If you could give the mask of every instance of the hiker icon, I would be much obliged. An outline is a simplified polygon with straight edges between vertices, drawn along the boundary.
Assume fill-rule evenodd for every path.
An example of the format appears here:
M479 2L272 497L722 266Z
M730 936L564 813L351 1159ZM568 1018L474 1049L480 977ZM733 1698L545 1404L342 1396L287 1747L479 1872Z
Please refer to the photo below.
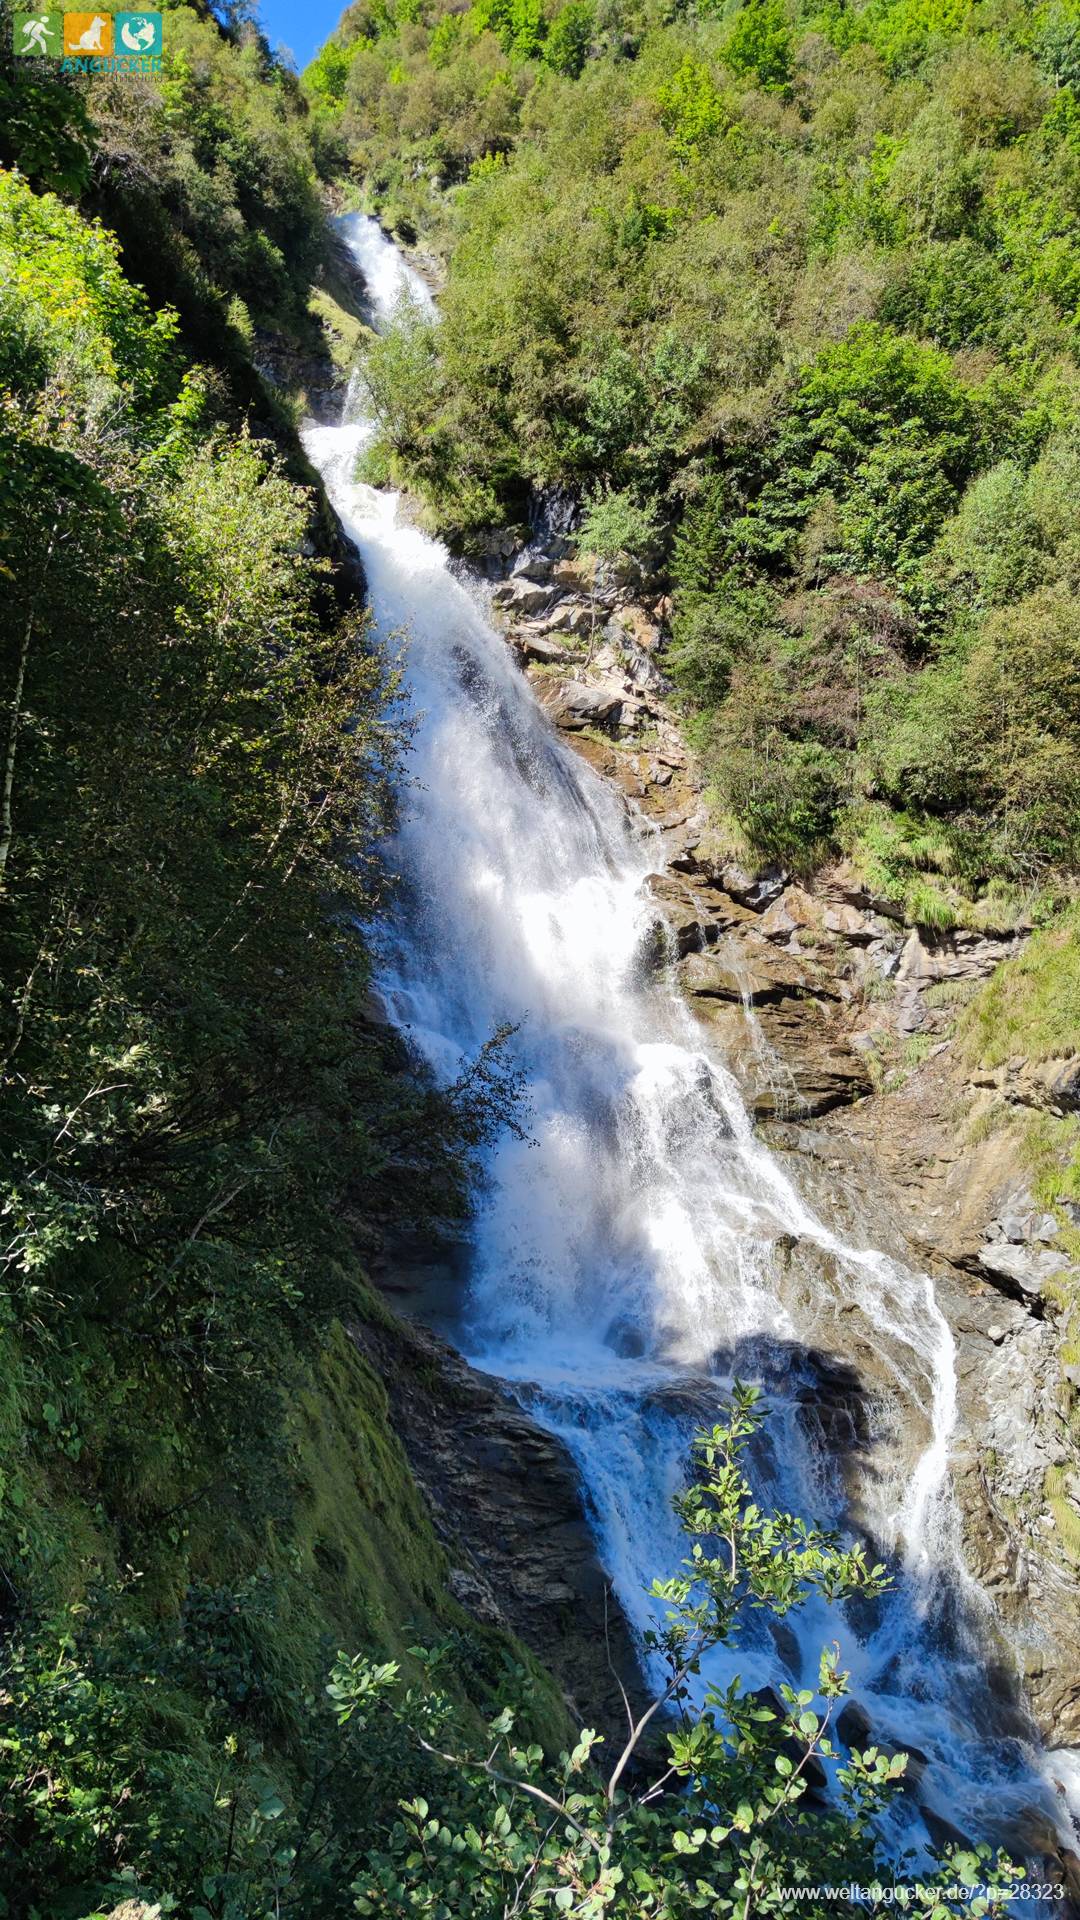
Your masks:
M16 43L16 50L19 54L52 57L60 52L57 42L58 16L46 13L39 15L23 16L18 23L18 32L22 35L21 43Z

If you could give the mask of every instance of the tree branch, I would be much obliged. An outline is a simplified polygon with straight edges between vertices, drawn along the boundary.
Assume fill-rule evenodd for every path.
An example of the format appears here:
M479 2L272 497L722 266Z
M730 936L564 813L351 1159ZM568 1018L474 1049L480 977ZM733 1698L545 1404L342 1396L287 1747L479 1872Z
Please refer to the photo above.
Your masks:
M564 1820L598 1853L601 1849L602 1842L567 1809L566 1805L541 1788L517 1776L507 1774L494 1766L490 1758L479 1761L447 1753L416 1734L418 1742L422 1749L445 1763L460 1769L477 1768L501 1784L523 1793L545 1805L560 1818Z

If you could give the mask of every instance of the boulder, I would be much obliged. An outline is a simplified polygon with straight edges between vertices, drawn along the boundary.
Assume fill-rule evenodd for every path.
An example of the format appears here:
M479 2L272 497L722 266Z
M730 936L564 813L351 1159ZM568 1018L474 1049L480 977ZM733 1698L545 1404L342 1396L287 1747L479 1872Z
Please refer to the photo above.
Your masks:
M625 700L621 692L611 687L595 687L568 681L560 684L554 692L543 696L543 702L554 724L562 730L576 731L589 726L608 731L619 724Z
M871 1722L868 1713L856 1699L848 1699L836 1719L836 1733L846 1746L860 1751L872 1743Z
M1029 1193L1021 1196L995 1219L991 1221L986 1237L992 1241L1001 1240L1016 1245L1038 1242L1051 1242L1057 1238L1059 1230L1058 1223L1052 1214L1036 1209Z
M539 583L550 583L553 577L554 563L550 556L536 549L528 548L522 551L511 567L511 579L515 581L523 579Z
M549 637L564 635L571 639L589 638L595 631L595 623L587 606L573 600L561 598L550 612L520 620L512 619L507 623L512 643L524 632Z
M931 956L922 943L918 928L912 928L906 939L895 974L897 985L915 984L920 987L940 977Z
M785 889L762 914L759 923L761 932L768 938L782 943L808 928L822 925L823 913L821 905L802 889L794 885Z
M590 677L589 684L593 684L593 676L607 676L613 679L623 679L623 665L621 652L606 640L602 640L593 646L589 659Z
M768 867L757 873L751 873L734 861L728 861L722 865L718 874L712 877L718 885L740 903L761 911L781 895L788 883L789 875L780 867Z
M549 609L558 596L558 590L548 581L535 581L523 576L519 576L498 584L493 590L492 598L495 605L512 619L539 613Z
M825 931L839 936L848 941L859 943L868 943L878 935L873 923L860 909L849 903L825 908L823 916L823 924Z
M765 1736L771 1751L787 1756L798 1771L810 1796L824 1798L828 1790L828 1777L825 1766L816 1752L809 1753L800 1739L792 1735L781 1737L784 1723L791 1711L773 1687L766 1686L748 1690L747 1699L755 1701L759 1709L772 1713L777 1724L768 1730Z
M663 765L675 770L682 770L688 765L687 755L676 737L672 736L671 729L661 724L659 730L660 738L653 750L655 759Z
M876 1734L867 1711L857 1700L848 1699L836 1720L836 1733L846 1746L862 1753L872 1747L890 1758L901 1751L907 1755L907 1767L902 1778L902 1785L908 1792L920 1782L929 1764L929 1757L923 1750L908 1743L891 1741Z
M625 670L628 682L647 693L662 694L668 690L669 684L665 677L649 654L632 647L625 661Z
M1064 1113L1080 1111L1080 1055L1062 1060L1053 1060L1043 1063L1042 1077L1047 1093L1047 1104L1057 1111Z
M1080 1894L1080 1860L1071 1848L1063 1844L1055 1824L1044 1807L1028 1806L1011 1817L1002 1834L1002 1845L1011 1856L1027 1864L1030 1884L1047 1888L1054 1885L1064 1885L1071 1913L1076 1912ZM1044 1910L1054 1911L1049 1902L1044 1902ZM1062 1813L1067 1817L1067 1808L1063 1806Z
M980 1248L978 1257L981 1268L995 1281L1002 1279L1032 1296L1040 1295L1046 1282L1067 1269L1070 1263L1065 1255L1045 1247L1034 1248L1005 1241L988 1241Z
M919 1810L924 1822L930 1839L937 1850L941 1852L953 1847L971 1851L973 1843L970 1838L949 1821L930 1807L920 1803Z
M511 645L522 660L539 664L566 664L571 660L581 658L580 654L571 651L565 644L545 633L533 633L518 629L512 636Z

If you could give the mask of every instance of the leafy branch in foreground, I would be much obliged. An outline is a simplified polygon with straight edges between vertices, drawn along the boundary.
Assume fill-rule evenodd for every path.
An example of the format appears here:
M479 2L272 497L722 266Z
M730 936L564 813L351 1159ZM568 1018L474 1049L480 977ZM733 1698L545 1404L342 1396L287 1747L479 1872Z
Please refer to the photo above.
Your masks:
M352 1889L359 1914L453 1920L551 1912L595 1920L679 1920L689 1915L832 1914L834 1895L823 1884L898 1880L901 1869L884 1863L874 1823L900 1786L908 1756L870 1748L840 1755L829 1736L833 1716L848 1687L835 1644L821 1654L817 1693L785 1686L768 1696L710 1682L701 1672L708 1654L735 1641L747 1614L761 1607L782 1618L816 1593L831 1602L878 1596L890 1582L883 1565L868 1563L864 1550L786 1513L764 1511L754 1500L744 1458L765 1417L756 1389L736 1383L724 1421L694 1442L700 1477L676 1504L692 1549L680 1574L652 1588L666 1615L649 1651L668 1677L640 1714L627 1707L628 1735L610 1767L599 1764L600 1735L589 1729L551 1766L537 1746L516 1746L508 1709L492 1720L483 1752L454 1732L454 1708L432 1684L399 1691L397 1667L339 1656L328 1690L340 1724L377 1741L380 1718L405 1731L426 1760L443 1763L446 1785L437 1806L419 1795L403 1800L390 1830L368 1855ZM978 1916L1002 1912L1018 1870L983 1847L953 1852L910 1895L910 1906L938 1920L959 1911ZM654 1729L667 1717L666 1754L660 1755ZM835 1784L827 1796L820 1785L826 1768Z

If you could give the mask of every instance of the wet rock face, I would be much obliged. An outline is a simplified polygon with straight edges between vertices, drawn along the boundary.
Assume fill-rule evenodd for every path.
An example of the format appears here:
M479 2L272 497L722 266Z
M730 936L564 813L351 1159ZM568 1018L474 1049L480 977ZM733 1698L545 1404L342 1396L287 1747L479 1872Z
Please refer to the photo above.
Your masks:
M953 1333L958 1411L951 1447L952 1481L967 1568L990 1604L980 1632L1001 1635L999 1695L1004 1709L1019 1686L1049 1746L1080 1742L1080 1591L1047 1500L1046 1488L1055 1474L1080 1495L1055 1326L1025 1289L989 1272L978 1258L982 1247L1025 1249L1020 1242L987 1239L991 1230L1029 1231L1045 1223L1023 1188L1012 1149L978 1169L978 1182L965 1180L964 1155L957 1153L955 1094L942 1057L927 1078L832 1113L814 1127L776 1129L773 1144L791 1153L793 1175L816 1208L852 1234L934 1274L937 1297ZM873 1361L855 1351L856 1316L838 1315L828 1323L827 1339L871 1380ZM948 1197L957 1190L964 1208L955 1216ZM1008 1184L1007 1205L1001 1205L1002 1180ZM943 1245L963 1261L943 1258Z
M754 1118L784 1122L814 1118L866 1095L871 1089L865 1064L851 1048L842 1031L817 1004L786 997L749 1011L724 999L692 995L695 1008L708 1023L715 1044L739 1084L746 1105Z
M699 781L663 673L670 604L579 557L564 531L506 562L496 610L538 692L571 743L659 832L665 870L647 883L658 914L653 964L673 967L704 1039L736 1077L747 1104L819 1213L848 1237L931 1273L955 1339L959 1413L954 1438L954 1483L968 1565L988 1597L1002 1639L1002 1703L1022 1685L1050 1745L1080 1740L1080 1590L1046 1491L1055 1474L1080 1518L1080 1473L1067 1416L1080 1368L1062 1365L1053 1304L1061 1285L1075 1284L1053 1222L1033 1203L1014 1134L980 1124L995 1111L1080 1112L1080 1059L1012 1060L985 1074L967 1069L952 1042L957 1007L1021 944L1029 928L941 931L906 925L901 910L842 860L805 881L776 866L751 871L714 844ZM873 1391L884 1361L879 1344L830 1276L795 1246L782 1279L793 1309L813 1304L826 1346ZM849 1408L819 1396L813 1417L830 1418L837 1449L861 1445Z
M552 1670L581 1719L615 1736L626 1724L619 1680L633 1699L642 1698L643 1683L630 1633L607 1584L582 1507L578 1477L569 1455L557 1440L537 1425L495 1379L475 1371L437 1336L414 1322L387 1327L363 1323L350 1328L352 1338L381 1374L413 1474L430 1503L436 1527L453 1565L447 1585L461 1606L481 1623L508 1625Z
M872 1088L865 1063L849 1044L842 1028L818 1007L809 1019L804 1003L786 998L774 1006L763 1006L757 1018L767 1051L786 1069L795 1098L790 1098L784 1073L771 1078L767 1069L755 1083L750 1092L750 1108L757 1118L817 1117L866 1096Z
M692 1008L709 1027L754 1116L761 1118L813 1117L866 1095L872 1087L865 1061L851 1045L840 1015L841 996L836 982L811 962L780 947L759 931L760 921L750 908L713 888L702 893L688 885L670 887L662 905L682 956L678 978Z

